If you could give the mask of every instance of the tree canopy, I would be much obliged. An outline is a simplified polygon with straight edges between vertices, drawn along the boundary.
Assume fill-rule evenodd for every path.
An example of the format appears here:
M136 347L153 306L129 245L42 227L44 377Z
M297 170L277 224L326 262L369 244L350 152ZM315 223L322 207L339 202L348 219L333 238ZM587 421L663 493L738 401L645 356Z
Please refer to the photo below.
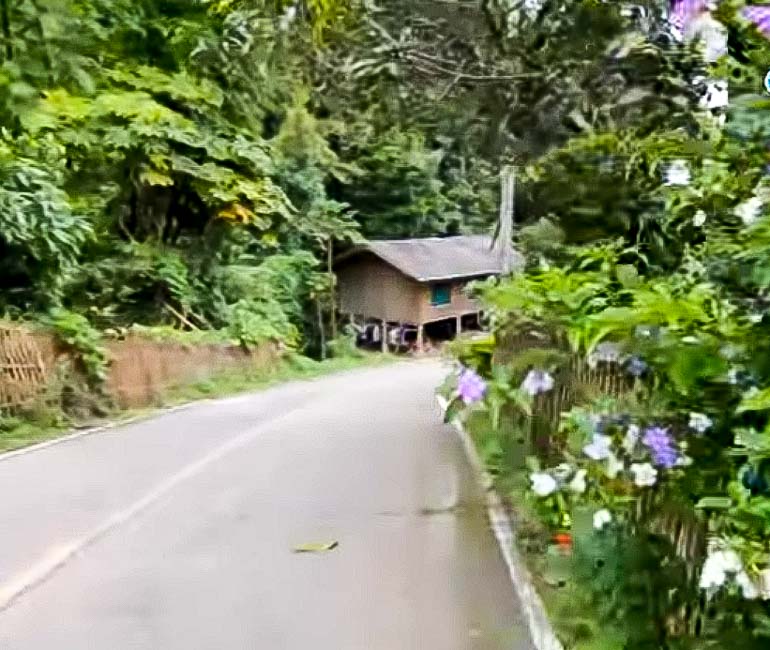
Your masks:
M517 78L515 57L500 57L502 44L491 29L486 9L473 3L410 2L382 4L344 0L214 0L188 1L4 0L0 5L2 48L0 55L0 252L4 266L0 284L0 307L8 316L28 318L60 307L85 314L95 327L113 329L138 324L212 329L250 340L276 336L313 349L319 334L315 302L328 314L330 284L322 276L329 251L364 236L375 238L451 234L489 230L495 221L500 120L509 121L490 108ZM280 288L258 279L290 274L292 285Z

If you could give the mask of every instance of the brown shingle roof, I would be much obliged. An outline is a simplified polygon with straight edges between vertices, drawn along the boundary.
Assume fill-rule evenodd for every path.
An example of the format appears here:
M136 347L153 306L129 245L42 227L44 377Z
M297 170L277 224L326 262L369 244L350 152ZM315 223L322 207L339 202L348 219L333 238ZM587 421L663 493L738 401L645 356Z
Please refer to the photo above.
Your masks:
M503 273L504 259L501 249L492 250L492 237L485 235L471 235L440 238L424 238L400 240L370 241L340 256L338 260L345 259L362 252L370 252L391 265L406 275L420 282L426 282L458 278L470 278ZM508 252L514 269L522 264L521 255L511 247Z

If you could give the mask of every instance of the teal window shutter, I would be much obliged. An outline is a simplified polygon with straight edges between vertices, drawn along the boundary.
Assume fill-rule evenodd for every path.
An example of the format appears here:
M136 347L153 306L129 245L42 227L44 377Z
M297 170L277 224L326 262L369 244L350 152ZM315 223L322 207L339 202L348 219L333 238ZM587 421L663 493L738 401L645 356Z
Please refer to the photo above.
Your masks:
M431 286L431 305L438 306L451 304L451 284L435 284Z

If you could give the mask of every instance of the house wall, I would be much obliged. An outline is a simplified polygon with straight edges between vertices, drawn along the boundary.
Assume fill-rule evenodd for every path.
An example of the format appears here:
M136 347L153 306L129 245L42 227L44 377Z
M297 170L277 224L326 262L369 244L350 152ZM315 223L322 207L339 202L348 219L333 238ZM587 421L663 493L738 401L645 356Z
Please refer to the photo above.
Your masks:
M466 283L459 281L452 283L452 304L440 306L431 306L431 285L416 282L373 255L362 255L343 264L337 268L339 311L345 314L356 314L369 318L414 324L430 322L480 311L478 303L465 295L464 290Z
M366 317L389 321L416 323L419 319L422 288L418 283L408 278L392 267L373 256L368 255L359 257L337 268L339 310L346 314L358 314Z
M420 309L420 319L423 323L430 322L461 315L478 312L481 308L477 301L472 299L466 295L465 290L467 282L460 281L452 282L452 297L451 304L436 306L431 305L431 285L421 285L419 301Z

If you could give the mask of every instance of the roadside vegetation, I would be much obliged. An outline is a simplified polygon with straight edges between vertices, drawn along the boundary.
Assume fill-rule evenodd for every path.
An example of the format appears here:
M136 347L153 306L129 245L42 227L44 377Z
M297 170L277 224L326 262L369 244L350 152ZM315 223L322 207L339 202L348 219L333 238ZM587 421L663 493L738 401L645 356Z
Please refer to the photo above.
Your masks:
M0 311L6 319L52 330L74 360L51 389L56 399L0 419L5 448L44 437L66 425L110 414L102 400L108 361L104 341L138 332L157 341L236 344L246 350L280 344L289 354L272 375L223 376L169 392L168 401L222 394L290 376L305 376L370 359L353 357L334 310L334 252L363 238L445 235L484 231L496 223L500 169L516 168L515 240L528 262L523 275L478 286L494 331L490 339L457 346L463 368L446 389L456 397L449 414L464 418L520 524L520 535L566 647L587 650L765 649L770 641L770 323L768 319L770 101L761 89L770 57L768 8L724 0L710 13L677 16L687 24L685 43L664 15L697 2L569 0L198 0L58 0L50 2L0 0Z
M95 331L113 333L137 326L207 333L248 346L275 340L318 358L336 333L329 262L336 249L363 237L431 235L485 228L493 223L497 171L471 153L461 126L475 119L474 110L458 112L449 96L438 116L425 100L445 81L440 74L415 97L416 81L392 64L388 37L373 31L380 23L395 33L424 19L409 3L371 12L348 0L270 1L255 0L145 1L60 0L52 3L2 1L2 47L0 53L0 212L0 312L15 320L45 320L72 329L67 335L84 343Z
M494 329L490 340L456 347L462 367L444 389L455 399L448 414L464 420L518 522L519 542L526 553L565 648L644 650L651 649L766 648L770 642L770 388L767 303L768 262L768 98L761 91L770 55L770 39L756 28L767 26L739 2L721 2L718 9L697 18L718 38L716 51L662 37L653 2L645 23L622 22L620 7L595 9L606 17L604 37L615 43L586 56L585 66L632 85L606 109L588 94L583 105L595 119L522 169L519 195L539 197L539 212L519 229L518 240L529 262L523 275L481 289ZM644 88L645 78L658 80L652 96Z
M105 399L95 404L93 395L86 392L75 409L62 407L57 387L52 385L32 403L19 410L13 415L0 418L0 453L53 439L74 431L115 424L153 415L163 409L205 399L215 399L238 394L263 390L284 382L316 379L329 374L395 362L400 358L390 354L362 352L331 357L322 361L295 353L287 353L273 364L235 368L213 372L204 380L171 384L157 394L153 404L147 407L122 409L110 407ZM82 409L85 402L90 408Z
M132 336L177 343L237 345L248 351L270 344L317 361L339 356L348 343L334 309L334 279L329 266L337 250L364 237L401 237L473 232L493 225L497 187L494 157L478 157L470 143L481 138L480 100L458 111L456 97L471 97L476 89L437 69L416 79L411 62L396 62L390 46L411 28L446 40L457 16L432 16L410 2L389 3L384 9L350 0L168 0L1 1L0 6L0 312L3 322L52 331L68 356L43 415L31 415L29 406L0 405L5 439L28 438L29 416L44 424L106 416L104 387L109 365L106 342ZM10 382L14 361L5 360L0 371Z

